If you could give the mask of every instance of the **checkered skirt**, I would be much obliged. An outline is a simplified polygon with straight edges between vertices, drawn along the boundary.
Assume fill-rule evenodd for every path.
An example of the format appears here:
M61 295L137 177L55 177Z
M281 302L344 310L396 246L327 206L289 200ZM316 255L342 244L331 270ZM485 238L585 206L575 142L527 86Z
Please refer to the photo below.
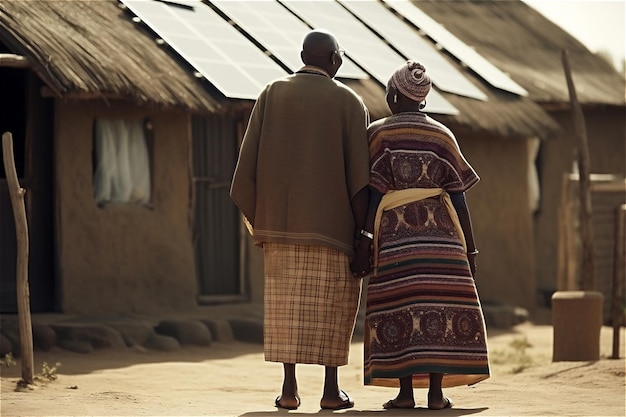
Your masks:
M348 363L349 348L359 304L361 288L361 280L353 278L350 271L348 258L345 253L324 247L275 243L264 243L265 280L264 299L264 348L266 361L290 363L317 364L327 366L340 366Z

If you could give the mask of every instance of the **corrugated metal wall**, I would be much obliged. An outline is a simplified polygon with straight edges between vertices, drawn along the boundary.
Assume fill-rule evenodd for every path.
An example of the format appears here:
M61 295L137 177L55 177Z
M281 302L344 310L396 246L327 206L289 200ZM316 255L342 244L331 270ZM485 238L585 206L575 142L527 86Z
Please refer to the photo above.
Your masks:
M230 183L237 159L238 143L238 122L233 116L215 115L207 117L194 117L192 121L192 163L194 214L193 231L196 266L199 283L199 297L201 302L217 301L245 296L245 286L240 275L239 244L239 233L240 221L238 211L229 196Z

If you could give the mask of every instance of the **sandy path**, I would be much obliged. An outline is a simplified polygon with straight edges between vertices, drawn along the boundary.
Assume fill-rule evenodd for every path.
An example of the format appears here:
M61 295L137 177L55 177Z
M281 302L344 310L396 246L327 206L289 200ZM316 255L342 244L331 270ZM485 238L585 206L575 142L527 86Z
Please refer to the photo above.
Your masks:
M51 365L61 361L57 380L28 392L16 392L15 387L20 375L20 367L3 368L1 378L1 416L97 415L138 416L242 416L329 415L333 412L319 410L323 371L317 366L299 366L297 372L303 405L296 411L276 410L272 401L279 392L282 370L280 364L264 363L261 345L236 342L231 344L214 344L209 348L186 348L180 351L167 353L133 350L103 350L83 355L57 349L47 352L36 352L35 368L38 373L44 361ZM340 368L340 384L355 400L356 408L333 413L363 416L399 415L431 416L626 416L625 393L624 331L622 328L621 359L611 361L612 328L602 328L601 360L597 362L552 362L552 327L527 324L515 326L512 332L489 332L489 343L493 377L475 386L451 388L444 392L454 400L455 408L434 412L425 408L426 390L416 390L417 408L411 411L382 411L381 404L396 394L394 389L362 386L362 342L353 343L349 365ZM527 344L525 349L513 347Z

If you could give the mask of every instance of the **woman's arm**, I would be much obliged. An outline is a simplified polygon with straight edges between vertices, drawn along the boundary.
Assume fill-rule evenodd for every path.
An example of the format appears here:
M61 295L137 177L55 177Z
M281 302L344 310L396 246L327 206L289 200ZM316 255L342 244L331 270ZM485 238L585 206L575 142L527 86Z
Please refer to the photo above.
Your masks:
M455 193L450 193L450 197L453 205L456 211L465 237L465 241L467 249L467 254L472 274L475 278L476 264L475 260L478 253L474 240L471 218L466 201L464 192L457 192Z

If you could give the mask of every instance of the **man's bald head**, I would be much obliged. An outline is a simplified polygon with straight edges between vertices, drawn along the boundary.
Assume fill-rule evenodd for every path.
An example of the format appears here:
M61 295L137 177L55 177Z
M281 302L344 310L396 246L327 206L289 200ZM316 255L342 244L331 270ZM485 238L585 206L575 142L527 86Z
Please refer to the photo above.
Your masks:
M323 69L329 73L333 77L336 73L342 63L341 57L339 53L339 45L333 34L324 29L316 29L309 32L305 37L303 41L303 45L301 54L301 58L304 64L318 67Z

